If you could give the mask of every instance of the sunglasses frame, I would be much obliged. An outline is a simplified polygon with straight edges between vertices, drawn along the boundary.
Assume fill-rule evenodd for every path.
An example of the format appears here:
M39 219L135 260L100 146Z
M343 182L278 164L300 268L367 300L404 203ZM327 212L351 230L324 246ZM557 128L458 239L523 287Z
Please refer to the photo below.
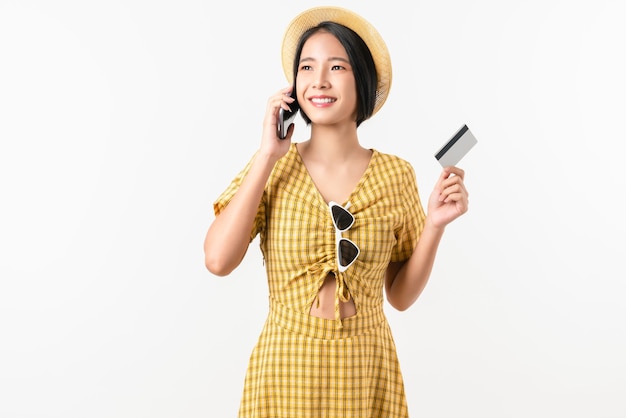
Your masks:
M337 265L339 272L344 272L356 261L360 254L360 248L351 240L342 236L342 233L350 229L354 224L355 220L354 215L348 211L350 204L349 202L345 207L331 200L328 204L333 225L335 228L336 247ZM341 262L341 244L343 240L348 243L356 249L356 254L348 264L344 266ZM333 210L334 206L340 208L345 214L349 215L351 220L348 226L342 229L338 227Z

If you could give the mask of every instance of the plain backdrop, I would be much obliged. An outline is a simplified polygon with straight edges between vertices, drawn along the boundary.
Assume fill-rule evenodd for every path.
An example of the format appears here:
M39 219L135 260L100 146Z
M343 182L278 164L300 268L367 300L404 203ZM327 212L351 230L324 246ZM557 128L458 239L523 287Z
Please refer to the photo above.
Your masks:
M280 61L281 38L289 21L305 8L326 3L307 1L56 1L0 0L0 417L93 418L236 417L247 362L267 314L267 288L257 238L240 267L228 277L214 277L204 267L202 241L213 216L212 203L258 147L267 97L287 85ZM414 165L423 201L427 198L441 170L433 154L463 124L468 124L479 142L461 163L470 193L470 211L447 228L428 287L413 307L400 313L385 305L397 345L412 417L626 417L626 292L623 152L624 148L626 3L621 0L463 0L362 2L336 1L373 22L387 42L393 62L393 83L388 101L378 114L359 128L362 145L402 156ZM297 142L307 139L308 129L299 119L294 136Z

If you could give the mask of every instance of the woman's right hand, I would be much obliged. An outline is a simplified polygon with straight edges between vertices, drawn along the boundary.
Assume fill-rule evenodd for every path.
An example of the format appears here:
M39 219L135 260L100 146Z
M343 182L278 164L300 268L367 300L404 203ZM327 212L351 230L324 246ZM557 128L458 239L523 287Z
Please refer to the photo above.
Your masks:
M268 99L267 107L263 125L263 131L261 147L254 157L247 173L243 179L237 191L228 204L214 220L208 230L204 241L205 263L208 270L217 275L223 276L228 274L240 264L247 251L257 212L268 179L276 162L288 152L290 146L293 127L288 130L287 136L284 140L279 139L277 127L278 112L281 107L288 110L288 105L294 101L289 95L291 91L290 87L278 91Z
M276 161L285 155L289 149L294 129L293 125L289 128L285 139L280 139L278 133L278 114L281 107L285 110L290 110L289 105L296 100L290 96L292 86L282 89L270 96L267 102L267 106L263 126L263 131L260 152L276 160Z

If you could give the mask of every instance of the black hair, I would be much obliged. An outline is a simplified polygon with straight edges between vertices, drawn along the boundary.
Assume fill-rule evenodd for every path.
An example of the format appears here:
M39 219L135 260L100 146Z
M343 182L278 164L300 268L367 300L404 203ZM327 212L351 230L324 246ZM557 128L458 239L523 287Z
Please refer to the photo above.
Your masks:
M327 32L335 36L346 50L354 74L357 93L357 114L356 121L357 127L364 121L368 119L372 116L375 107L377 84L377 74L372 54L367 45L359 35L351 29L345 26L335 22L325 21L309 29L302 34L297 45L296 52L293 64L293 77L294 83L293 92L293 96L296 97L296 80L299 68L299 64L304 43L314 34L322 31ZM300 107L301 115L307 125L311 123L310 119Z

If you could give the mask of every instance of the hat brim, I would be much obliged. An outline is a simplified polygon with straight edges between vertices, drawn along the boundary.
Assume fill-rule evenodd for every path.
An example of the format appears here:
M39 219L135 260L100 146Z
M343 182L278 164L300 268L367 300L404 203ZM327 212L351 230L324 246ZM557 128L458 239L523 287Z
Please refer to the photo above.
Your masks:
M377 112L387 99L391 85L392 73L390 54L384 41L374 26L365 19L352 11L343 8L330 6L312 8L303 12L294 18L288 26L283 37L282 50L282 64L285 75L289 83L293 83L293 66L297 45L302 34L307 30L325 21L332 21L343 25L355 31L364 41L370 50L375 64L377 75L377 87L375 104L373 113Z

